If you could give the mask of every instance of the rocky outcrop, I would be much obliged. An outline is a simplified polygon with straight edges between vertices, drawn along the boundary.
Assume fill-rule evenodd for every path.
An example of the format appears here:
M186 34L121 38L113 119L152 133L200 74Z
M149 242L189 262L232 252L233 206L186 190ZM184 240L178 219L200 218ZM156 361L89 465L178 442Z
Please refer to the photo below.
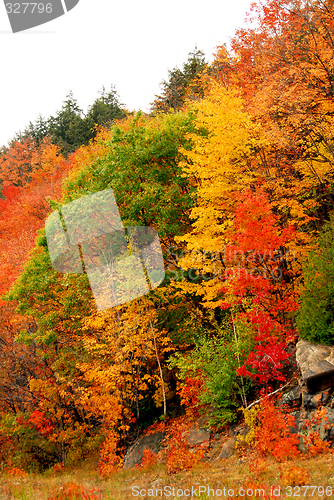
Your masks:
M241 425L231 425L229 432L230 439L224 442L222 446L219 454L217 460L225 459L230 457L234 452L237 442L238 436L246 436L250 429L245 423Z
M211 431L206 429L200 428L199 428L195 426L185 433L185 437L187 441L187 443L191 446L199 446L197 445L209 446L210 437L211 435Z
M305 340L299 340L296 347L296 359L300 374L300 384L299 388L295 388L293 394L291 390L283 399L289 404L289 398L292 403L294 399L301 399L300 403L303 413L315 410L320 406L325 406L332 409L334 405L334 347L322 345L313 344Z
M281 404L285 404L295 409L294 413L292 414L295 418L295 424L290 430L301 435L305 432L305 426L307 422L313 421L312 430L318 432L321 439L331 441L333 447L334 441L334 409L334 347L322 345L313 344L305 340L299 340L296 347L296 358L297 364L300 374L300 380L299 385L283 395ZM326 420L317 423L316 412L320 406L326 407ZM301 450L303 447L302 438L301 440Z
M300 387L299 386L292 389L286 393L282 396L281 405L287 405L290 407L294 407L296 408L301 406L302 402L302 392Z
M123 469L130 469L141 463L145 447L151 449L153 453L157 454L165 444L163 442L165 437L164 433L160 432L150 435L144 436L136 440L134 444L127 450L124 460ZM206 450L210 447L211 431L207 427L207 419L202 417L194 423L192 427L183 433L183 436L190 447L195 447L199 446Z
M151 449L153 453L158 453L161 447L161 443L165 437L164 433L161 432L145 436L138 439L127 451L124 460L123 469L127 470L133 468L135 465L140 464L143 457L143 452L145 448Z
M231 438L223 444L221 451L218 457L219 460L228 458L233 452L237 441L236 437L233 437Z
M298 341L296 348L296 359L301 375L302 380L305 384L309 393L313 394L322 390L333 388L334 384L334 347L329 346L312 344L305 340L302 339Z

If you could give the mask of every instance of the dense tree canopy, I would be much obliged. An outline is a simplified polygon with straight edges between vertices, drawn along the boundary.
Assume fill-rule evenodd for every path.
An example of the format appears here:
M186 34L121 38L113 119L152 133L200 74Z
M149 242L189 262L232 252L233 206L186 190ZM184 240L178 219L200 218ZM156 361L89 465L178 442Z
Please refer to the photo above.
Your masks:
M22 467L36 469L66 461L74 463L93 453L99 453L101 473L109 474L121 466L125 449L141 430L162 419L167 434L182 437L173 427L183 410L190 419L204 408L218 427L239 418L238 407L245 409L260 396L289 383L284 368L299 335L310 340L333 343L333 267L331 258L333 243L333 45L334 33L333 0L259 0L251 9L256 23L235 33L230 53L224 46L218 47L213 64L207 64L203 53L195 48L182 68L171 70L148 116L140 112L130 116L121 107L115 89L104 90L84 115L73 95L69 94L60 111L48 120L40 117L0 153L2 196L0 200L1 301L0 334L0 435L11 442L11 453ZM52 266L44 226L46 216L74 201L112 187L124 226L150 226L158 232L164 259L166 275L160 286L146 295L117 307L97 310L87 273L61 273ZM263 411L271 412L269 403Z

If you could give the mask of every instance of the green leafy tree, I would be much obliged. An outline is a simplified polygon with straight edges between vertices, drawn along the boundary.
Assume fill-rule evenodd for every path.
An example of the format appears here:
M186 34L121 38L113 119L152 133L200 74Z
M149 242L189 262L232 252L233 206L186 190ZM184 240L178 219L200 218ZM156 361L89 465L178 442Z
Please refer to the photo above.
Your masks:
M252 342L245 326L241 324L235 325L225 319L221 325L216 327L215 333L203 330L195 336L195 349L185 355L184 353L178 353L172 356L169 364L171 368L177 368L179 378L187 383L187 379L191 378L200 379L202 383L202 389L200 395L200 402L205 405L212 405L211 423L220 424L233 421L236 417L235 410L242 405L247 406L247 397L252 385L252 381L237 374L237 370L245 360L250 350Z
M167 246L175 244L174 236L183 233L189 225L189 211L192 204L189 182L183 175L179 163L182 158L180 147L189 148L191 143L185 135L194 129L194 115L190 113L178 113L155 117L145 117L139 112L134 118L130 118L123 126L116 126L113 130L112 137L108 144L108 153L83 169L66 184L65 202L69 202L86 194L101 191L110 187L113 189L124 225L143 225L155 227Z
M302 300L300 309L297 318L297 326L301 337L311 342L334 345L334 236L334 216L323 228L318 238L318 248L311 252L309 256L308 261L304 268L305 289L302 295Z

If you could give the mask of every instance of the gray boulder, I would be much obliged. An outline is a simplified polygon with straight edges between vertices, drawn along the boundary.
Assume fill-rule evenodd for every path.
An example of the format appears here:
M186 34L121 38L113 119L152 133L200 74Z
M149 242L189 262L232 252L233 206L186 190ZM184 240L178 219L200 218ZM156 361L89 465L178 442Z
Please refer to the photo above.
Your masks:
M233 452L237 441L236 437L233 437L224 443L224 444L218 457L218 460L225 459L229 457Z
M299 433L302 437L305 432L307 433L312 431L316 431L319 435L320 439L332 442L333 447L334 435L334 409L326 407L326 416L319 423L315 417L316 410L306 412L303 417L299 419L298 425ZM310 420L313 424L309 425Z
M290 407L300 407L302 400L302 396L301 392L300 387L295 387L288 392L284 394L283 395L280 403L281 407L282 405L286 405Z
M124 460L123 469L127 470L136 466L134 465L140 464L143 457L143 452L145 448L151 448L153 453L158 453L161 446L161 442L164 438L164 433L161 432L139 438L127 451Z
M334 347L322 345L312 344L305 340L302 339L298 341L296 348L296 359L303 381L306 385L308 392L312 394L333 387L334 383Z
M334 398L330 390L325 390L315 393L310 393L306 390L302 390L302 403L303 407L307 410L311 410L316 409L320 406L327 406L332 407L334 402Z
M195 446L200 445L204 443L209 444L210 439L211 435L211 431L208 430L195 427L190 428L185 434L185 439L186 437L187 443L191 446Z

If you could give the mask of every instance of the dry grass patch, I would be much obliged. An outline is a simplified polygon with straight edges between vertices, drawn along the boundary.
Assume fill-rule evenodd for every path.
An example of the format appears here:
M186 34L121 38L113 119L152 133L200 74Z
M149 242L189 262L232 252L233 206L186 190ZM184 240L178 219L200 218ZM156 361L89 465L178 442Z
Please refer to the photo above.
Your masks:
M3 473L0 477L0 500L122 500L146 497L135 493L142 490L148 495L148 490L159 491L157 496L150 495L151 498L161 498L160 491L169 493L162 497L176 500L183 497L178 492L188 490L197 492L192 498L219 498L207 493L209 487L215 491L222 490L221 498L229 498L228 491L233 490L234 494L233 498L275 498L269 494L271 486L280 487L280 500L295 498L307 498L318 499L331 498L326 492L326 488L332 488L334 498L334 463L332 449L328 453L315 457L305 457L289 462L278 463L272 459L265 459L258 456L252 451L241 453L237 451L232 457L220 461L215 459L196 465L190 470L169 475L165 463L152 466L149 470L137 469L117 472L108 478L103 478L93 469L86 466L81 469L36 475L12 475ZM252 491L261 492L262 487L266 495L246 495ZM287 486L293 487L292 496L287 496ZM206 493L199 494L199 486L206 489ZM246 492L245 496L240 495L240 487ZM317 486L314 492L306 486ZM324 486L324 494L318 489Z

